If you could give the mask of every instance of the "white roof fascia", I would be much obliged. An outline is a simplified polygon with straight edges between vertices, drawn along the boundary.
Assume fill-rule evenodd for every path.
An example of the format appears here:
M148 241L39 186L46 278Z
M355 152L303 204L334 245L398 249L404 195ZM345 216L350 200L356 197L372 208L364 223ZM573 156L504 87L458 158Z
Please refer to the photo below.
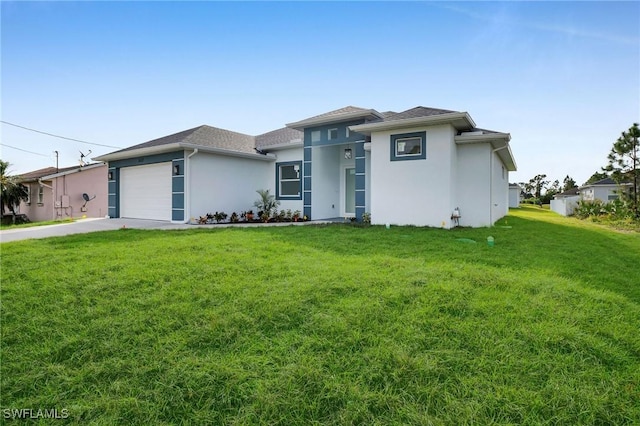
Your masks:
M88 170L99 167L106 166L106 163L100 162L101 163L90 164L86 166L80 166L74 169L69 170L62 172L56 173L41 177L40 179L44 180L48 180L67 175Z
M479 134L455 135L455 142L458 144L472 143L476 143L491 142L495 140L504 140L507 144L511 139L510 133L486 133L484 134ZM494 146L494 148L498 148L500 146Z
M286 127L300 130L306 127L316 126L319 125L359 118L373 115L379 118L384 118L381 114L371 108L370 110L348 112L346 113L337 114L330 116L325 116L307 119L296 122L286 124Z
M282 149L295 148L301 147L303 146L303 142L300 138L296 140L291 142L276 144L259 148L261 151L284 150Z
M255 160L274 161L275 157L268 154L264 155L256 153L251 153L236 151L213 147L184 143L173 143L168 144L113 153L93 158L91 160L106 161L114 161L141 156L165 153L178 150L191 149L197 149L201 152L205 152L229 156L254 159Z
M149 155L157 154L179 150L181 149L181 143L173 143L171 144L167 144L143 148L141 148L112 153L92 158L95 161L113 161L135 157Z
M180 143L179 146L186 149L198 149L198 153L202 153L202 152L242 158L246 158L254 160L269 161L276 161L276 156L269 154L249 153L237 151L229 150L221 148L204 146L195 144Z
M475 128L475 123L467 112L455 112L428 116L386 121L349 126L349 130L368 135L375 131L392 130L423 125L429 126L443 124L452 124L456 129L469 128ZM460 121L464 123L464 126L456 125Z

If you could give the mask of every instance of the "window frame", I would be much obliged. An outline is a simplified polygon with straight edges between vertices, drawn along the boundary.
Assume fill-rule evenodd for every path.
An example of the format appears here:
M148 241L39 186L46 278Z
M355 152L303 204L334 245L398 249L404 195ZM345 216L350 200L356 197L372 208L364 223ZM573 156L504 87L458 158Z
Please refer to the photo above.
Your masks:
M276 163L276 200L302 200L302 183L303 179L302 166L302 161L289 161L285 162L280 162ZM298 182L298 195L283 195L281 192L281 186L282 182ZM281 179L282 174L280 169L287 166L298 166L298 179Z
M322 133L321 130L312 130L310 133L311 142L320 142L322 137Z
M327 140L330 141L334 141L339 139L339 129L337 128L329 128L327 131ZM332 137L332 132L335 132L335 137Z
M390 160L393 161L422 160L426 159L426 130L421 132L415 132L390 135ZM412 139L416 139L420 137L420 144L421 152L418 154L398 154L397 145L399 141Z
M39 186L37 198L37 204L41 205L44 204L44 186Z
M30 205L31 203L31 186L30 184L26 184L25 186L27 189L27 198L25 202L26 205Z

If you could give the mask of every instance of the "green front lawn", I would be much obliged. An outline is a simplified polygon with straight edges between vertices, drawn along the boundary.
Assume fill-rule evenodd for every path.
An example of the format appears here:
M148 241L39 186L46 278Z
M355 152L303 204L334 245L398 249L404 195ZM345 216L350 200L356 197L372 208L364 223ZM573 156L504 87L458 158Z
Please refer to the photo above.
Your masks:
M183 231L123 230L2 244L2 312L1 408L67 409L71 422L105 424L507 424L640 424L640 236L636 233L620 233L533 207L514 211L494 229L443 230L408 227L355 227L350 225L196 229ZM495 247L486 245L488 235L495 237Z

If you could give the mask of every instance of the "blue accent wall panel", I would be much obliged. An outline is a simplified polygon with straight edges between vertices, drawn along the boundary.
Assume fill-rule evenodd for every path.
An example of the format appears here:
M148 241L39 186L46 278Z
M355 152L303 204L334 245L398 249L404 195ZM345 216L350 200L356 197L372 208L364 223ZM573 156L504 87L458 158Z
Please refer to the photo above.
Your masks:
M356 143L355 150L355 156L356 158L361 157L365 157L364 142L359 142L361 143Z
M357 174L356 173L355 180L355 189L358 190L364 190L365 188L365 175Z
M120 195L119 191L120 181L120 168L127 167L145 165L172 161L172 174L174 165L179 165L179 173L177 177L172 177L172 195L174 195L174 208L176 207L175 202L175 192L184 192L184 151L174 151L172 152L143 156L109 162L108 166L110 171L114 172L112 181L108 181L109 203L109 216L115 218L119 218L119 207ZM183 220L184 212L180 211L180 218L175 220ZM184 206L184 194L180 194L182 198L182 209ZM175 211L171 217L177 217Z
M320 126L305 128L304 131L304 136L305 146L325 146L359 141L365 139L365 135L349 131L349 136L346 135L347 127L364 123L364 119L360 119L358 120L354 120L329 124ZM320 141L311 141L312 132L320 130ZM337 138L333 139L329 139L329 129L337 129Z
M304 155L303 160L306 161L311 161L312 155L312 151L311 147L306 147L303 149Z
M304 177L304 185L303 189L306 191L310 191L311 189L311 177Z
M174 194L176 193L172 194L172 208L175 209L184 209L184 194L180 193L181 194Z
M132 158L114 161L109 163L109 166L118 168L122 167L135 166L141 165L152 164L171 161L175 159L180 159L184 157L184 151L176 151L172 152Z
M184 210L180 209L173 209L172 212L172 221L184 221Z
M303 209L303 215L308 217L307 218L307 219L311 219L312 218L311 213L311 207L309 206L305 206Z
M365 159L363 158L357 158L355 159L356 173L360 174L361 173L365 173Z
M312 198L311 197L311 192L305 190L303 200L304 200L303 203L304 206L309 206L313 205L311 203Z
M173 176L172 179L172 192L184 192L184 176Z
M365 192L356 190L355 195L355 205L358 206L364 207L365 205Z
M304 165L303 176L306 177L311 177L312 173L312 163L310 162L305 162Z
M365 208L363 207L356 207L355 212L355 216L357 221L360 222L362 221L363 214L365 213Z

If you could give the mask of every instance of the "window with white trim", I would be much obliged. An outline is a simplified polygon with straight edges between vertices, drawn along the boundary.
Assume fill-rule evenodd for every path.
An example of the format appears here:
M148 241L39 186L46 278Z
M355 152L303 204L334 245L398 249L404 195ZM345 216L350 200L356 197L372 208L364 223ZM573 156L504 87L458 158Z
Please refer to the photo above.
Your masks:
M276 163L276 182L277 186L276 197L278 199L302 199L302 161L294 161L296 162Z
M31 203L31 185L29 184L25 185L25 186L27 190L27 198L25 202L28 205L32 204Z
M319 142L321 139L321 130L311 131L311 141L314 142Z
M328 130L328 140L334 140L338 139L338 130L337 128L333 128Z
M44 188L43 186L39 186L38 194L37 199L37 203L39 204L43 204L44 202Z

